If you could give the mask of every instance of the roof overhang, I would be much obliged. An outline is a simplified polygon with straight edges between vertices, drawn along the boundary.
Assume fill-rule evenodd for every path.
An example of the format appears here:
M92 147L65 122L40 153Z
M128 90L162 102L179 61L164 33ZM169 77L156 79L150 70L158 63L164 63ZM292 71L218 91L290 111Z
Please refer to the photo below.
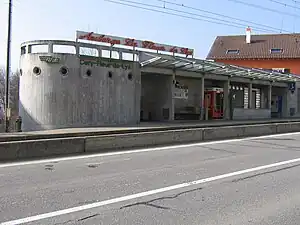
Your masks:
M147 53L141 53L145 55L140 58L140 64L142 68L148 66L169 69L178 70L190 72L195 72L201 74L210 74L221 75L229 77L237 77L250 79L255 80L264 80L274 82L293 82L300 81L300 76L292 74L285 74L278 72L271 72L263 70L243 67L237 66L214 62L210 60L206 60L191 58L185 58L176 56L166 55Z

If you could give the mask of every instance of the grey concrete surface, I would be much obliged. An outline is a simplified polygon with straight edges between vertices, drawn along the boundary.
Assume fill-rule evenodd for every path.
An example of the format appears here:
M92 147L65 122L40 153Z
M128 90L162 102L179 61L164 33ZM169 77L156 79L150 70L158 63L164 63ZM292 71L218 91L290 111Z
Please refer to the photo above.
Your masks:
M83 55L82 51L87 47L101 55L100 51L109 49L107 47L78 42L58 41L35 41L25 43L26 51L20 56L20 68L23 72L20 78L20 108L19 113L23 120L22 128L24 131L52 129L70 127L89 127L93 124L98 126L110 124L134 124L139 121L140 109L141 72L139 63L120 59L115 59L101 58ZM73 49L73 54L63 54L53 51L56 47L63 44ZM36 43L48 48L49 52L45 53L30 52L30 50ZM50 65L39 58L42 56L48 56L50 53L52 57L58 58L59 62ZM40 74L35 74L32 70L36 67L40 68ZM65 74L60 73L61 68L66 68L69 72ZM108 76L111 71L112 77ZM87 75L89 69L91 74Z
M300 123L294 123L293 125L285 124L269 124L264 125L260 124L256 125L232 126L209 128L199 128L183 129L163 131L147 132L120 134L94 136L86 137L55 138L49 139L32 140L22 141L0 142L0 161L11 160L15 160L27 158L52 156L59 155L65 155L83 153L114 151L119 149L144 148L168 145L181 144L192 142L197 142L215 140L221 140L231 138L251 137L252 136L300 131Z
M137 153L109 156L101 156L77 160L61 161L57 159L48 163L0 168L0 222L21 218L123 196L214 176L300 157L300 135L293 134L285 136L206 145ZM300 219L299 170L299 162L283 166L237 176L213 182L154 195L70 214L33 222L28 224L127 224L181 224L205 224L209 225L218 224L226 224L238 225L242 224L267 225L272 224L297 225Z
M186 129L170 131L164 131L150 132L130 134L123 134L100 136L90 137L86 137L85 152L99 152L99 149L106 150L124 149L133 148L149 147L153 146L166 145L171 145L189 142L199 142L203 140L203 128L197 128L193 129L186 130Z
M85 138L68 138L66 139L56 139L28 141L3 142L0 142L0 160L17 160L29 158L39 158L51 156L74 154L83 153L85 146Z
M61 138L72 137L93 136L113 134L133 133L145 131L153 131L172 130L180 128L182 129L187 128L220 127L218 126L239 125L258 124L275 123L279 123L300 122L299 118L292 119L285 118L283 119L259 120L252 120L230 121L221 120L209 121L182 121L160 122L141 122L140 124L129 126L117 126L101 127L75 128L64 129L46 130L26 132L14 133L0 133L0 141L11 141L28 140L32 140L50 138Z

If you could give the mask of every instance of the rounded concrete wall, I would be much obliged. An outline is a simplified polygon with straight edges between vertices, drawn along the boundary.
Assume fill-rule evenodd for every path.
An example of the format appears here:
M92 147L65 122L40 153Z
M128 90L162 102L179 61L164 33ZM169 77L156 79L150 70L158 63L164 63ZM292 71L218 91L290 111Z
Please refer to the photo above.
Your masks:
M121 67L106 64L101 61L102 58L90 57L83 61L82 58L75 54L47 53L29 53L21 55L20 67L22 71L20 78L20 109L19 113L23 120L22 129L25 131L77 127L83 127L126 124L134 124L139 122L140 100L140 73L139 66L137 62L115 60ZM52 63L46 62L42 60L41 56L50 56L54 58L58 58L60 62ZM94 60L102 63L90 64Z

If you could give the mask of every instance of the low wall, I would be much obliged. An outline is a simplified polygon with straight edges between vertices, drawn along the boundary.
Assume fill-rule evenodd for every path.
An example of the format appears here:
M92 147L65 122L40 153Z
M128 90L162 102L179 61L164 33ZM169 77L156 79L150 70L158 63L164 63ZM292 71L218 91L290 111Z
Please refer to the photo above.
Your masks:
M64 139L51 139L23 141L4 142L0 142L0 160L14 160L30 158L37 158L53 156L62 155L67 155L74 154L83 153L85 148L85 138L68 138Z
M234 108L233 111L233 120L249 120L266 119L270 119L271 117L271 110L269 109L250 109L238 108Z
M151 132L131 133L96 136L62 138L37 140L2 142L0 142L0 160L14 160L26 158L43 157L84 153L111 151L122 149L129 149L167 145L180 144L213 140L217 140L266 135L281 133L296 132L300 132L300 122L291 123L269 124L218 127L185 129Z

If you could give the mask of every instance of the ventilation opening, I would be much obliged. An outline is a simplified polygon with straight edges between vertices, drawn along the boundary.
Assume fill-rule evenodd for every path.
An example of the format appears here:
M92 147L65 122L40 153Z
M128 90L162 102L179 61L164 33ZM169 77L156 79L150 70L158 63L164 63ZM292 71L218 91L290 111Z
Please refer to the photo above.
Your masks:
M60 73L64 76L66 76L68 73L68 69L65 67L61 67L60 69Z
M33 69L33 73L37 75L40 75L41 73L41 69L38 67L34 67Z
M86 72L86 74L89 78L92 74L92 72L89 68Z
M131 80L133 79L133 76L131 72L128 74L128 79Z

